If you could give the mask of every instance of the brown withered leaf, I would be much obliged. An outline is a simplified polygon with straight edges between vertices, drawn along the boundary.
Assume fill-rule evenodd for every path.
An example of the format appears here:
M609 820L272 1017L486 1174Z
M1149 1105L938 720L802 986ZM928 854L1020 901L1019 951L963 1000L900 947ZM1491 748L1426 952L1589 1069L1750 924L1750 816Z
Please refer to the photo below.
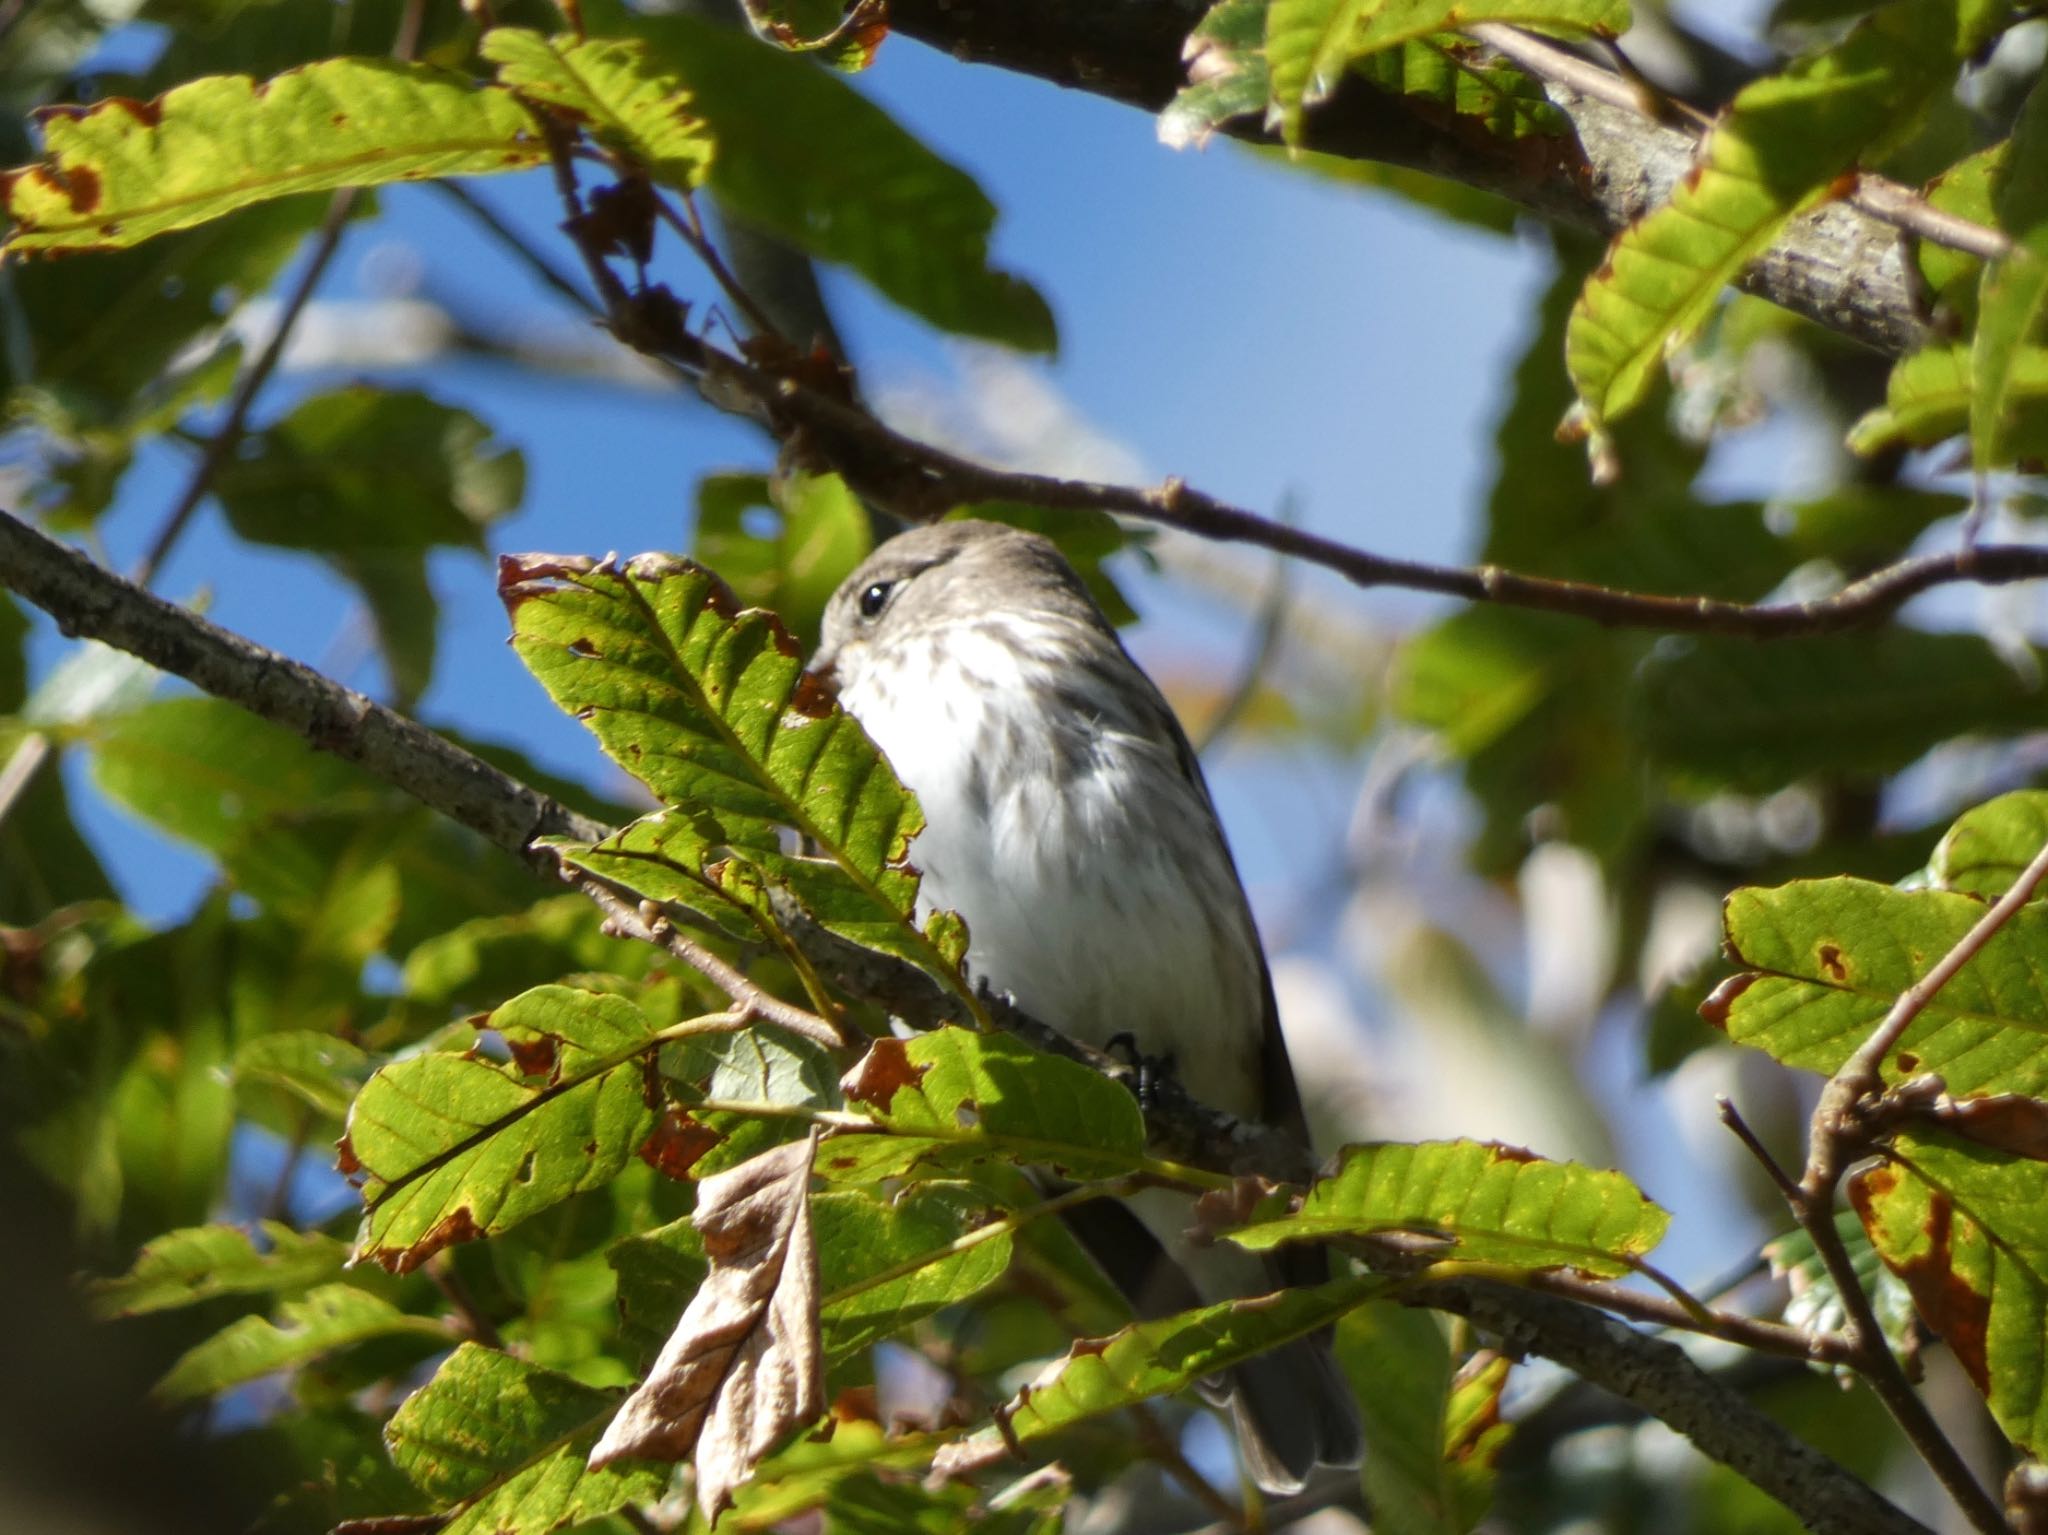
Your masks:
M928 1068L911 1062L904 1041L887 1035L876 1039L862 1058L842 1076L840 1086L843 1096L850 1102L867 1103L886 1111L900 1089L917 1085Z
M622 1406L588 1457L591 1470L625 1457L672 1461L694 1457L697 1502L707 1520L714 1520L755 1466L788 1431L814 1420L823 1410L823 1359L820 1341L818 1270L808 1191L818 1137L781 1146L699 1182L694 1223L711 1266L643 1383Z
M1941 1098L1925 1109L1925 1116L1944 1129L1990 1147L2035 1160L2048 1160L2048 1102L2016 1093L1959 1099Z

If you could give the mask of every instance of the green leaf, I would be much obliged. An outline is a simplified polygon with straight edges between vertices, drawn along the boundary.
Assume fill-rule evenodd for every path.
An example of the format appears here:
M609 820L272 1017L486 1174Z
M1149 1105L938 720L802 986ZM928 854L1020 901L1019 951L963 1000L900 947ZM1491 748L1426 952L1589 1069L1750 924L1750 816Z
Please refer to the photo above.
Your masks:
M1458 116L1476 120L1497 138L1513 141L1536 136L1567 140L1572 132L1569 119L1550 102L1540 83L1520 70L1494 62L1480 62L1480 49L1454 34L1417 37L1376 51L1354 63L1352 72L1383 91L1427 100ZM1625 4L1609 8L1627 12Z
M146 1244L125 1274L88 1281L86 1292L94 1315L101 1318L139 1315L203 1302L223 1295L291 1292L337 1278L348 1256L347 1244L319 1233L301 1233L278 1221L261 1222L266 1245L259 1250L247 1229L223 1224L174 1229Z
M424 1054L386 1066L370 1079L350 1110L343 1146L343 1167L363 1177L365 1214L354 1253L404 1274L444 1246L500 1232L574 1194L607 1183L626 1167L655 1122L644 1095L639 1057L661 1040L644 1012L620 997L545 985L514 998L491 1015L486 1025L506 1038L516 1063L504 1066L474 1055Z
M2001 0L1894 0L1862 23L1838 46L1745 86L1707 135L1693 166L1665 203L1623 231L1578 301L1567 336L1566 362L1594 431L1642 401L1664 356L1696 335L1723 291L1795 215L1829 195L1831 183L1874 146L1901 130L2003 20Z
M430 677L435 645L435 604L426 580L425 553L435 547L482 549L486 528L518 507L525 487L521 452L493 441L492 430L474 415L415 391L393 391L356 383L303 401L284 419L254 435L215 478L213 489L236 532L250 542L314 552L358 586L373 613L403 708L421 693Z
M769 927L757 889L763 880L787 887L828 930L910 960L966 994L959 968L965 936L957 918L939 912L920 928L915 921L917 877L906 850L924 822L914 800L855 721L838 709L803 669L794 641L772 614L744 611L715 575L687 561L643 555L621 569L576 558L529 556L501 561L500 592L512 617L515 648L560 707L588 723L607 752L669 806L591 849L574 848L564 856L654 899L680 901L740 932L749 921ZM779 827L795 828L821 856L784 853Z
M756 36L792 52L815 53L834 68L854 73L869 66L887 32L887 8L878 0L743 0L742 9Z
M1158 131L1161 142L1177 149L1204 144L1215 128L1234 118L1265 110L1271 84L1265 50L1267 0L1218 0L1191 30L1183 51L1193 83L1181 88L1160 115Z
M1992 187L1994 177L2001 174L2011 148L2010 140L2002 140L1956 162L1931 180L1922 191L1929 204L1943 212L1988 226L1997 224ZM1937 305L1967 321L1974 320L1984 262L1978 257L1929 241L1915 241L1914 257L1921 277Z
M988 243L997 210L969 175L934 154L838 77L778 48L689 16L635 17L620 28L646 41L648 63L680 81L716 143L708 185L731 211L817 256L848 265L900 305L942 329L1047 352L1055 346L1054 321L1044 301L1027 282L988 266Z
M1287 1290L1272 1296L1202 1307L1153 1322L1138 1323L1105 1339L1077 1342L1067 1356L1052 1363L1004 1408L1004 1429L985 1428L947 1451L945 1459L975 1463L983 1455L999 1454L1006 1444L1030 1444L1098 1416L1187 1388L1254 1355L1331 1324L1358 1305L1385 1293L1390 1281L1369 1275L1334 1280L1319 1286Z
M424 1009L438 1011L437 1023L453 1012L485 1009L501 998L576 972L603 970L636 978L655 962L656 951L646 945L623 945L601 932L601 916L583 895L565 894L542 899L511 914L475 918L425 939L405 957L401 982L406 997Z
M1787 1065L1832 1074L1877 1026L1897 997L1940 959L1985 911L1982 900L1945 891L1904 891L1856 878L1803 881L1772 889L1744 888L1729 896L1724 913L1727 948L1745 970L1718 988L1702 1011L1735 1042L1764 1051ZM1956 1096L2048 1092L2048 999L2040 956L2048 952L2048 908L2033 902L2016 914L1924 1008L1880 1066L1885 1080L1893 1083L1927 1072L1939 1073Z
M407 1335L426 1340L428 1352L453 1340L448 1325L438 1319L407 1314L376 1295L347 1284L333 1282L278 1306L278 1323L261 1316L244 1317L183 1354L154 1388L158 1397L174 1402L209 1395L287 1368L302 1365L341 1348L378 1338Z
M325 1032L289 1029L254 1037L238 1047L231 1068L232 1078L247 1098L249 1090L260 1089L280 1096L330 1122L344 1121L351 1103L370 1073L370 1055L355 1044Z
M1929 866L1930 881L1938 888L1992 900L2004 894L2048 841L2048 790L2019 790L1998 797L1964 813L1940 840ZM2035 900L2047 898L2037 893Z
M1271 109L1289 145L1299 144L1303 109L1325 97L1334 87L1344 65L1351 60L1430 34L1489 21L1616 36L1630 24L1627 0L1432 0L1273 0L1267 13L1266 52L1271 74Z
M45 158L0 177L0 197L14 223L0 250L121 249L161 233L200 224L241 207L304 191L521 168L544 162L547 151L525 110L513 95L430 66L338 57L288 72L260 86L243 76L195 79L146 104L119 97L54 113L45 120Z
M1868 455L1897 446L1930 447L1967 430L1971 420L1973 348L1967 344L1936 344L1909 354L1896 364L1888 377L1886 403L1869 411L1851 426L1846 444L1857 454ZM2048 453L2048 346L2018 346L2004 362L2002 394L2003 439L2030 457Z
M1967 1141L1934 1134L1906 1133L1895 1137L1883 1162L1852 1177L1848 1192L1882 1258L1910 1289L1923 1320L1946 1343L1987 1400L1997 1423L2023 1452L2036 1455L2048 1446L2048 1163L1993 1152Z
M2013 396L2026 393L2019 365L2030 343L2042 340L2042 316L2048 312L2048 89L2037 82L2015 124L2010 152L1994 179L1999 224L2014 242L2010 253L1985 269L1971 359L1972 391L1970 422L1974 465L1980 472L2010 463L2019 455L2038 456L2044 440L2037 434L2028 442L2017 431L2021 402Z
M1906 765L1947 740L1972 733L1999 735L2034 729L2041 719L2043 696L2034 680L2018 673L1978 635L1938 634L1894 625L1880 631L1776 641L1765 647L1746 640L1711 638L1665 645L1643 670L1640 731L1655 756L1689 786L1767 792L1807 774L1833 772L1865 780Z
M1499 1417L1499 1398L1510 1363L1500 1355L1480 1355L1469 1372L1456 1371L1440 1320L1433 1312L1373 1301L1342 1317L1335 1331L1335 1355L1354 1391L1361 1411L1366 1448L1361 1474L1375 1529L1386 1535L1465 1535L1485 1513L1492 1499L1495 1460L1510 1431Z
M1034 1051L1008 1036L947 1027L904 1041L879 1039L845 1087L850 1106L866 1113L884 1134L839 1134L821 1145L815 1166L819 1175L836 1182L868 1182L939 1169L958 1170L989 1159L1049 1166L1072 1178L1106 1177L1133 1170L1143 1161L1146 1132L1135 1100L1123 1087L1079 1063Z
M1396 1230L1436 1234L1452 1245L1446 1258L1522 1269L1569 1268L1605 1278L1625 1275L1661 1240L1670 1218L1621 1173L1535 1158L1528 1152L1491 1143L1463 1140L1412 1145L1386 1144L1347 1147L1334 1173L1312 1185L1298 1212L1226 1233L1237 1244L1260 1252L1291 1240Z
M771 482L760 474L707 475L698 485L694 553L704 565L719 572L743 603L775 612L807 653L816 647L825 606L838 585L869 551L872 541L867 513L838 476L794 473Z
M532 31L503 27L487 32L478 48L484 57L498 65L500 83L565 112L604 143L626 152L666 184L686 190L700 184L713 153L712 139L692 109L691 94L683 81L649 58L646 45L635 39L547 37Z
M464 1343L446 1360L429 1383L404 1401L385 1431L392 1458L407 1478L452 1518L440 1535L539 1535L660 1497L669 1468L629 1462L596 1473L585 1470L584 1455L618 1405L618 1396L472 1343Z

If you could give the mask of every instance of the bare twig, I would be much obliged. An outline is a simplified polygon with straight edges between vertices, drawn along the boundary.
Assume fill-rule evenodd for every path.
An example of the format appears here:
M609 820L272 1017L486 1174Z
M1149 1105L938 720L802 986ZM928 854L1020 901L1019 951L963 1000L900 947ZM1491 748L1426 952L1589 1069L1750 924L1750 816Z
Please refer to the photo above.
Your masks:
M1219 1523L1217 1527L1240 1534L1248 1528L1246 1512L1232 1503L1187 1460L1174 1437L1147 1404L1141 1403L1128 1410L1137 1424L1139 1444L1145 1456L1155 1462Z
M426 184L455 204L539 280L585 314L600 318L603 312L594 299L565 272L470 188L458 181L436 180Z
M1986 1535L2000 1535L2009 1528L1997 1502L1979 1483L1913 1387L1888 1344L1834 1221L1838 1184L1851 1163L1868 1151L1874 1126L1884 1123L1892 1103L1916 1092L1915 1082L1885 1091L1883 1061L1933 999L2030 899L2048 876L2048 845L2043 846L2013 884L1921 978L1901 993L1882 1020L1825 1085L1810 1121L1807 1165L1796 1186L1788 1190L1788 1203L1815 1247L1840 1296L1846 1316L1844 1331L1854 1353L1853 1365L1875 1391L1973 1526Z

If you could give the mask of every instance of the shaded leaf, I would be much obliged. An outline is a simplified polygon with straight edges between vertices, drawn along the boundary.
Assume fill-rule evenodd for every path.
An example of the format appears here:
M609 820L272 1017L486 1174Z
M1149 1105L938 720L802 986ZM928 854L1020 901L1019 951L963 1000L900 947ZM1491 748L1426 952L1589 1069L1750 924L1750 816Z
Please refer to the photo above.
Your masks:
M1842 1330L1847 1318L1840 1293L1807 1232L1796 1229L1765 1243L1761 1250L1772 1276L1786 1281L1790 1294L1781 1316L1785 1323L1815 1336ZM1906 1353L1915 1345L1915 1310L1910 1292L1885 1265L1854 1211L1842 1210L1835 1217L1837 1231L1864 1292L1869 1299L1888 1345L1897 1353Z
M539 1535L659 1496L667 1479L665 1471L643 1466L591 1471L584 1465L584 1452L616 1405L616 1396L494 1350L465 1342L445 1361L429 1383L406 1399L385 1429L392 1459L407 1478L438 1506L453 1515L440 1535Z
M1714 638L1665 645L1643 671L1641 727L1655 756L1686 784L1765 793L1807 774L1832 771L1867 778L1904 766L1947 739L1972 733L2001 734L2033 729L2041 719L2044 698L2036 681L2017 672L1978 635L1940 634L1894 626L1879 631L1776 641L1766 648L1751 641Z
M1870 455L1896 446L1929 447L1968 430L1971 415L1973 350L1969 344L1936 344L1908 354L1894 366L1887 380L1886 402L1855 421L1847 437L1848 446L1856 453ZM2037 457L2048 452L2048 346L2018 346L2003 361L2002 406L2005 438L2023 455Z
M675 1461L693 1455L698 1506L707 1520L715 1520L753 1468L786 1434L814 1419L823 1408L823 1356L819 1341L817 1254L808 1207L814 1140L777 1148L698 1185L698 1205L691 1217L709 1261L708 1271L642 1385L624 1403L588 1457L593 1471L630 1457Z
M490 1016L487 1024L513 1045L515 1064L504 1065L473 1055L426 1053L385 1066L368 1081L349 1112L343 1147L344 1169L361 1175L365 1212L354 1255L406 1273L447 1245L500 1232L575 1193L607 1183L626 1167L655 1121L644 1091L641 1056L662 1038L642 1010L620 997L545 985L511 999Z
M1979 471L2010 463L2021 454L2037 458L2044 448L2043 436L2021 437L2018 419L2026 389L2019 364L2030 343L2042 341L2043 315L2048 311L2048 91L2037 82L2015 124L2008 156L1993 178L1998 223L2013 241L2010 253L1985 269L1971 357L1972 393L1970 423L1974 464Z
M312 1111L327 1121L339 1122L345 1118L351 1103L370 1073L370 1056L362 1048L328 1033L305 1030L284 1030L251 1038L237 1049L231 1068L234 1081L247 1099L249 1089L266 1089Z
M1923 1320L1950 1348L1988 1401L1994 1418L2019 1448L2037 1454L2048 1441L2048 1163L2010 1157L1940 1135L1902 1134L1894 1139L1883 1162L1851 1176L1849 1194L1880 1256L1909 1288Z
M1334 1173L1312 1185L1298 1212L1228 1231L1230 1241L1262 1251L1286 1241L1400 1229L1439 1235L1449 1243L1448 1258L1520 1268L1566 1267L1608 1278L1625 1274L1661 1239L1670 1217L1619 1173L1536 1158L1524 1150L1464 1139L1415 1145L1385 1144L1346 1148Z
M138 1315L207 1301L223 1295L290 1292L337 1278L349 1254L346 1244L320 1233L301 1233L278 1221L261 1222L265 1245L259 1248L245 1228L226 1225L191 1227L168 1232L146 1244L125 1274L88 1281L85 1291L94 1314L102 1318Z
M155 1387L157 1396L174 1402L209 1395L277 1371L304 1364L340 1348L382 1337L407 1334L422 1339L426 1352L453 1341L448 1325L436 1319L408 1314L379 1297L348 1284L336 1283L320 1286L299 1299L282 1302L276 1323L263 1316L244 1317L183 1354Z
M0 248L12 251L125 247L161 233L206 222L236 208L298 192L520 168L544 162L546 150L521 104L510 94L428 66L373 59L337 58L288 72L260 85L242 76L196 79L149 103L114 96L86 108L64 108L46 117L44 159L0 176L0 197L15 225Z
M1366 1449L1360 1475L1376 1528L1388 1535L1465 1535L1484 1514L1492 1499L1494 1462L1510 1430L1497 1413L1509 1361L1494 1354L1479 1354L1465 1371L1456 1370L1441 1320L1433 1312L1373 1301L1341 1318L1335 1333L1335 1355L1359 1403Z
M1744 971L1718 987L1702 1011L1735 1042L1762 1050L1786 1064L1831 1075L1877 1026L1899 995L1930 969L1983 914L1984 903L1969 896L1934 890L1904 891L1858 879L1838 878L1734 891L1724 910L1727 947ZM1958 1096L2048 1091L2048 991L2044 991L2039 956L2048 950L2048 908L2034 902L2018 912L1924 1008L1880 1066L1887 1083L1936 1072Z

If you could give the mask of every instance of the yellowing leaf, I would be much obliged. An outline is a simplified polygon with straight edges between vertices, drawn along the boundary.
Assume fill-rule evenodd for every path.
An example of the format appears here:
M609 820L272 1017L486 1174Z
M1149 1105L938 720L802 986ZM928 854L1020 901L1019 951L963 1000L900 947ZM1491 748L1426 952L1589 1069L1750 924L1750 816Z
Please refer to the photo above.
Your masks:
M121 249L158 234L206 222L237 208L298 192L516 169L542 162L547 152L526 110L512 94L427 65L341 57L313 64L260 84L240 75L196 79L147 104L115 96L87 108L60 108L45 117L45 158L0 176L0 197L15 225L0 250Z

